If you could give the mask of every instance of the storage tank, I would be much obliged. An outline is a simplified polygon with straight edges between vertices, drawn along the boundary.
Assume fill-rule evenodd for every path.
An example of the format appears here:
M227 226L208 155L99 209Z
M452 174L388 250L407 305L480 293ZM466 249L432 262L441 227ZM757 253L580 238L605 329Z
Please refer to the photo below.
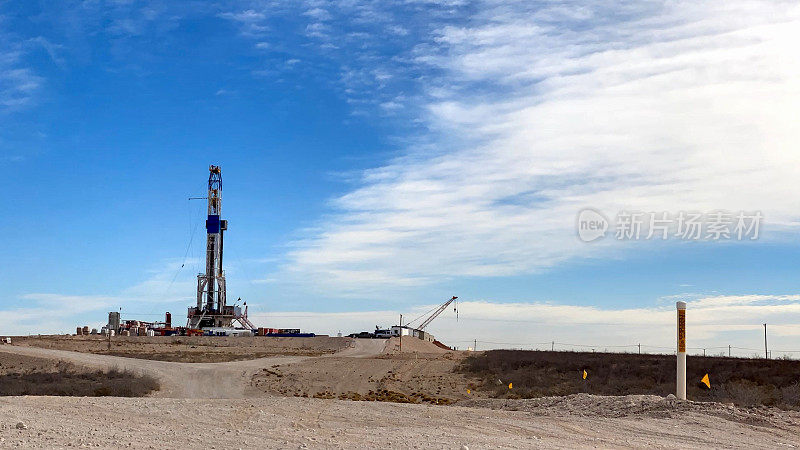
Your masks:
M118 312L109 312L109 316L107 328L111 330L118 331L119 331L120 325L120 313Z
M89 335L89 328L88 326L84 326L82 329L82 335Z

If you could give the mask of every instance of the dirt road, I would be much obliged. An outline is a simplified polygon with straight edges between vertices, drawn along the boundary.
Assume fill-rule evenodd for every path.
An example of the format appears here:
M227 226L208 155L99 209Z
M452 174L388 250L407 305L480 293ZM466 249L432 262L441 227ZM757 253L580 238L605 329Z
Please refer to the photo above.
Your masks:
M153 396L172 398L247 398L253 396L262 395L250 385L252 376L261 369L277 365L297 363L311 357L305 356L280 356L220 363L186 363L150 360L33 347L15 346L0 346L0 352L43 358L58 359L89 368L117 368L138 373L145 373L155 376L161 383L161 389ZM386 341L380 340L357 340L352 340L352 345L340 351L335 355L350 357L365 357L377 355L383 351Z

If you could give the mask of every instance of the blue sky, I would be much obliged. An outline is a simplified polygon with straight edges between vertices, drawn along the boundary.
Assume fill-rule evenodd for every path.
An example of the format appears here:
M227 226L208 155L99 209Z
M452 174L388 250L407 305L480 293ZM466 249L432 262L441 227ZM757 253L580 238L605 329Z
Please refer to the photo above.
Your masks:
M77 324L100 325L111 308L150 319L168 309L179 316L191 302L203 251L203 203L186 199L203 194L208 164L223 166L224 214L231 223L225 248L230 297L245 299L263 325L300 326L327 334L390 324L400 312L412 317L455 294L463 300L459 319L443 316L433 333L458 344L483 336L486 342L528 343L577 340L599 345L672 345L674 299L689 300L697 346L760 347L760 323L774 323L776 348L800 350L800 284L796 278L799 163L796 103L800 96L800 65L794 57L800 11L792 2L739 2L688 4L681 2L545 2L432 0L324 2L304 1L159 2L155 1L0 2L0 157L4 170L7 219L4 223L0 307L4 333L67 332ZM587 206L613 217L619 211L762 211L765 220L758 241L617 241L612 236L587 244L576 238L575 217Z

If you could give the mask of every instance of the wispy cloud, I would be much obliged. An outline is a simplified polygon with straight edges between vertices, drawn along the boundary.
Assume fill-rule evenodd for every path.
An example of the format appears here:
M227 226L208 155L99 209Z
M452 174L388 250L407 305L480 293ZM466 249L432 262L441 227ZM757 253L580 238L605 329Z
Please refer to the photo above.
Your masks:
M237 7L235 3L230 5L231 9L218 16L236 24L241 35L248 38L256 49L276 52L264 63L270 69L256 69L254 73L279 79L295 68L288 66L280 67L278 55L285 55L304 62L302 75L327 82L349 102L355 114L367 114L367 107L376 107L391 100L412 87L418 65L413 59L412 50L420 42L434 38L430 32L440 25L458 20L461 14L454 4L438 2L422 2L357 0L344 2L330 2L307 0L300 2L277 2L267 1L245 2ZM382 108L383 115L392 115L398 108ZM265 37L269 39L269 45L263 41Z
M0 113L7 113L31 104L43 83L43 78L35 73L33 69L23 59L26 46L24 42L14 41L11 37L4 34L2 28L0 30ZM2 26L2 21L0 16L0 28Z
M669 2L657 5L602 2L591 7L573 8L566 4L532 5L526 2L479 2L471 6L469 20L442 25L419 40L409 53L395 56L425 68L410 100L427 133L401 157L363 173L358 187L331 202L336 213L324 220L312 236L297 243L286 271L345 295L381 287L420 285L457 277L517 275L538 271L577 258L589 258L624 250L624 245L612 242L589 246L575 239L574 222L578 209L588 206L614 212L625 209L665 211L726 209L763 211L773 239L799 221L800 201L790 194L800 173L800 142L793 111L800 97L800 62L787 56L800 36L800 8L792 2L739 2L721 4ZM363 64L349 74L381 73L393 77L392 66Z
M160 42L179 25L181 19L189 15L203 15L209 13L208 9L196 4L172 4L155 0L137 2L94 2L71 1L43 8L33 21L38 25L32 35L28 28L27 18L16 11L16 5L8 4L0 5L0 113L16 110L34 104L38 94L45 84L44 72L31 57L38 51L44 50L52 61L64 71L71 65L91 58L91 52L87 50L91 36L102 34L108 41L107 65L115 56L133 68L137 63L131 61L159 47L152 45L148 48L136 44Z
M220 17L232 21L238 25L242 35L249 37L259 37L264 35L269 28L266 24L267 15L265 13L251 9L237 12L225 12L218 15Z
M174 312L185 311L186 307L194 303L194 292L196 285L193 272L184 270L182 264L188 267L200 263L190 258L184 261L167 261L150 270L142 281L109 294L89 294L54 292L34 292L22 295L17 302L7 302L13 307L0 310L0 323L4 323L2 333L7 334L30 334L62 332L70 332L78 325L88 325L98 327L104 323L106 313L121 308L124 313L142 320L159 320L166 309Z
M479 349L500 348L524 348L611 351L637 351L640 343L644 352L672 353L675 348L676 311L673 303L662 306L618 309L589 306L548 303L503 303L481 300L461 302L458 306L458 314L448 309L428 327L428 331L446 343L464 348L478 341ZM690 353L727 354L729 344L733 355L746 356L763 354L763 323L768 322L774 356L800 357L800 347L796 346L800 325L800 295L697 296L687 298L687 334ZM418 316L427 317L434 305L420 305L412 311L390 311L386 310L332 313L304 312L255 312L252 316L258 323L278 327L298 327L323 333L367 331L397 323L399 313L404 313L407 322Z

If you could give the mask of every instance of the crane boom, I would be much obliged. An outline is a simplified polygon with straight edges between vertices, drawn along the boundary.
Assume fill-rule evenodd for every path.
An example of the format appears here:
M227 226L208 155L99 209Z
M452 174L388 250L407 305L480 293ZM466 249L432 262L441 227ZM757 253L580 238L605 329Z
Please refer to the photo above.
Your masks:
M458 297L454 296L444 303L433 312L417 329L422 330L448 307L451 303L455 301Z

